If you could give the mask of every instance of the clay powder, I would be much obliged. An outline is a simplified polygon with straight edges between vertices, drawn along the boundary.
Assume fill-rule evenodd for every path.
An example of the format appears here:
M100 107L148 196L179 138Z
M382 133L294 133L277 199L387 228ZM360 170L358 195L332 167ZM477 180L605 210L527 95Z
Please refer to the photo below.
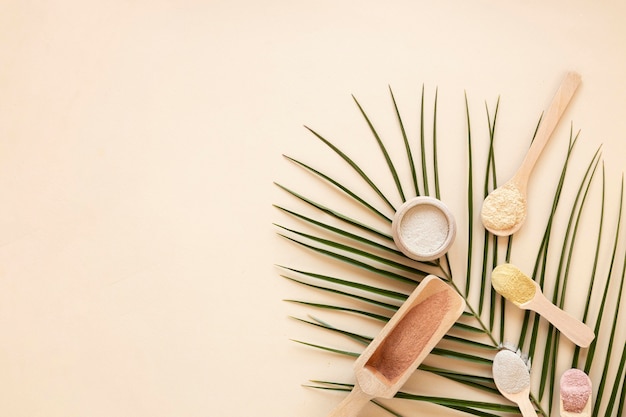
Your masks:
M449 228L448 221L444 213L436 207L426 204L419 204L408 210L403 219L399 229L400 236L403 241L409 250L417 254L428 255L437 251L445 242L449 232Z
M525 215L526 201L525 197L515 185L511 184L506 184L496 191L491 193L484 201L481 213L483 223L489 230L509 230L523 220Z
M498 388L503 392L512 394L520 392L530 386L530 373L526 364L519 355L509 350L505 349L497 353L493 362L493 376Z
M390 383L394 383L406 372L423 350L439 326L450 307L449 296L444 290L428 297L418 304L410 309L387 336L366 364L367 367L376 371L386 378Z
M509 264L498 265L493 271L491 278L494 289L501 295L507 299L518 305L523 304L531 300L535 296L536 288L533 281L514 266Z
M563 402L563 410L573 413L581 413L589 400L592 391L591 382L586 373L578 369L573 368L566 371L562 376L560 382L561 398Z

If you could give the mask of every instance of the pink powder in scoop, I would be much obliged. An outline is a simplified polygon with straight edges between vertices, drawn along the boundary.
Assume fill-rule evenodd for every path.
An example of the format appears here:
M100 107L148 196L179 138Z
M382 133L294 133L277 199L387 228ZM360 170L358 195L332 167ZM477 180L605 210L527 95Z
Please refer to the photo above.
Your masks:
M563 410L573 413L579 413L582 411L589 400L592 390L592 385L590 380L586 373L578 369L570 369L564 372L560 380L560 386L561 398L563 402Z

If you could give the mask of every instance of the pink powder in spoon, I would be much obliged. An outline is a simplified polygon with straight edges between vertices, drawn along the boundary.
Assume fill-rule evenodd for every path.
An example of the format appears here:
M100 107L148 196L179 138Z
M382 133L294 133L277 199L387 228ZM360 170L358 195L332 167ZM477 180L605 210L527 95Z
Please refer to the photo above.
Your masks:
M563 402L563 410L573 413L580 413L585 407L591 395L592 389L591 381L585 372L574 368L564 372L560 380L560 386L561 398Z

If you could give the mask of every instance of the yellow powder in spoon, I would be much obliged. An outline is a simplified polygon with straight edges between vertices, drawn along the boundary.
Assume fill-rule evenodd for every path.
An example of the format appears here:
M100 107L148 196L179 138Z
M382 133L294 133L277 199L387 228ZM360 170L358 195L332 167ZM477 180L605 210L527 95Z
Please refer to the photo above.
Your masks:
M526 200L524 196L514 184L507 183L487 196L483 204L481 212L482 221L486 228L493 230L497 230L504 231L512 228L519 223L524 220L526 209Z
M445 291L441 291L430 296L410 309L387 336L368 361L365 366L378 372L391 383L395 383L409 368L424 349L440 325L450 307L449 294Z
M516 267L510 264L503 264L496 267L492 272L491 278L494 289L501 295L517 305L523 304L529 301L535 296L536 288L533 281Z

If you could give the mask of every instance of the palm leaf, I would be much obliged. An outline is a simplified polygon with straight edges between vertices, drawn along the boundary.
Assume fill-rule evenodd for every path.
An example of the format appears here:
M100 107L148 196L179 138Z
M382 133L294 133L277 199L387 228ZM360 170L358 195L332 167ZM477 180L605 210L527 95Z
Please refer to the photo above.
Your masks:
M397 119L401 132L407 157L408 164L410 169L412 182L413 184L415 195L419 196L420 194L417 177L417 174L414 160L409 140L406 131L398 106L394 95L390 86L389 90Z
M386 162L390 172L396 185L399 195L403 202L406 200L402 186L396 170L394 165L384 144L369 118L360 104L354 96L352 97L361 113L368 125L373 135L377 142Z
M385 203L388 207L395 211L395 207L393 205L385 195L380 189L358 165L346 154L337 147L313 130L305 126L308 130L329 147L354 169L357 173Z
M463 278L453 275L453 266L447 256L429 263L419 263L406 258L396 249L390 234L391 213L395 211L391 196L371 180L356 160L310 127L305 128L344 161L368 187L370 195L358 195L347 185L305 161L291 157L286 158L342 194L345 202L367 210L378 219L375 225L360 221L321 201L319 196L308 195L277 184L291 198L324 217L332 219L332 224L281 205L275 205L288 218L317 231L313 233L278 223L279 234L311 255L325 262L325 269L335 264L352 278L340 278L291 266L282 266L288 280L311 289L330 299L351 299L352 304L286 299L304 308L345 315L353 322L352 329L338 327L311 315L311 320L295 319L302 323L366 345L373 337L358 333L361 320L374 320L382 326L423 276L433 273L444 279L466 300L467 310L451 331L431 353L432 357L451 358L444 367L421 364L420 370L442 377L448 387L462 386L496 399L488 401L400 392L396 398L434 404L449 410L450 415L459 412L478 416L503 417L518 410L498 393L488 373L493 355L504 337L505 321L509 325L506 303L489 286L489 271L503 259L508 262L516 247L514 238L497 238L474 226L478 194L474 188L474 177L483 179L482 199L497 185L496 128L500 104L499 97L492 114L486 104L488 149L483 159L477 156L469 100L465 93L465 122L467 130L467 211L468 225L465 234L467 249ZM583 177L572 182L572 164L581 165L574 149L579 137L571 128L570 139L552 197L552 204L537 251L532 275L543 288L553 288L547 296L564 308L573 259L577 256L577 243L586 238L579 231L584 212L598 214L598 233L589 273L588 295L581 294L578 301L584 305L583 322L594 322L597 338L588 349L570 349L561 342L558 331L551 326L542 326L537 315L526 313L520 324L519 345L539 369L538 386L532 386L531 398L539 414L545 416L556 415L555 386L563 359L583 368L596 382L598 393L594 408L594 417L604 410L606 416L623 415L626 392L626 346L619 329L624 327L623 314L619 317L619 306L626 278L626 261L618 274L617 256L622 234L621 227L624 186L622 182L616 226L608 226L605 220L605 172L602 166L601 198L595 201L590 198L601 157L598 149L588 162ZM392 160L390 152L361 103L353 98L380 151L381 162L393 179L396 194L404 202L409 196L402 184L403 172L407 172L415 195L420 195L420 181L423 185L423 195L429 195L432 184L436 198L441 198L439 140L437 130L437 90L434 96L432 126L432 154L428 155L425 133L425 89L423 85L419 102L419 146L413 147L393 91L388 88L406 159L400 164ZM311 342L295 341L300 344L336 355L356 357L359 353ZM314 388L348 392L352 387L351 383L312 381ZM607 344L598 354L598 339L604 340L602 322L611 321ZM394 416L401 416L387 403L373 402ZM380 199L386 207L385 211L378 209L369 199ZM605 277L596 277L602 263L609 266ZM602 259L607 245L613 247L610 259ZM619 361L615 375L609 377L612 365L615 358ZM562 231L555 226L558 219L564 219L566 225ZM545 340L546 349L538 349L538 340ZM595 357L605 358L599 366L594 365ZM600 301L596 315L592 313L596 301ZM548 267L557 269L556 274L548 273ZM419 175L416 162L420 161L421 171ZM433 175L429 175L429 159ZM484 162L484 171L477 169Z

